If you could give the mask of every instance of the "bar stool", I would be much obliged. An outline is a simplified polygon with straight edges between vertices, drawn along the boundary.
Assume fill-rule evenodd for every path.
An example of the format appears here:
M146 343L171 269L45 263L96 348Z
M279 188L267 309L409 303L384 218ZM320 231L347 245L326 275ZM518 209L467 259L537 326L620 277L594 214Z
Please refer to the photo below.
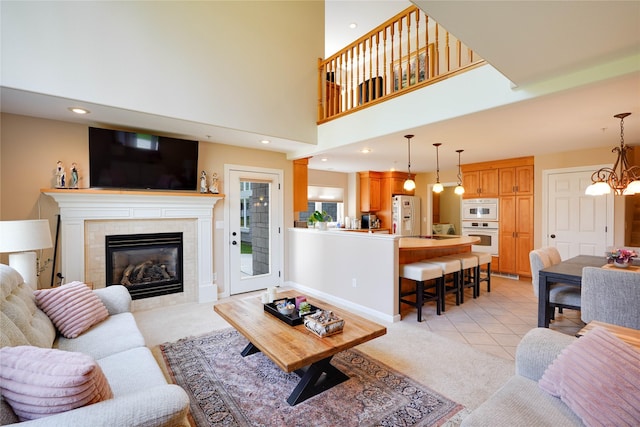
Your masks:
M460 262L455 259L451 259L443 257L437 257L423 260L425 263L438 265L442 271L443 280L442 305L442 312L445 312L445 298L447 294L455 294L456 300L456 305L460 305L460 281L459 277L460 271ZM447 286L447 282L446 275L453 275L453 279L449 282L452 286Z
M443 290L444 284L442 270L439 266L422 262L414 262L416 263L405 264L400 266L399 286L399 312L401 312L402 302L417 308L417 318L418 322L422 322L422 308L425 302L436 301L437 315L441 315L441 306L443 303ZM402 292L402 278L415 282L415 290ZM402 298L410 295L415 295L415 302ZM429 280L435 280L433 284L425 287L425 282ZM434 288L434 292L428 292L425 290Z
M487 282L487 292L491 292L491 265L492 257L490 253L484 252L472 251L471 254L475 255L478 259L478 266L477 270L478 278L478 296L479 294L479 287L481 282ZM486 264L486 274L483 276L481 273L481 266Z
M460 263L459 285L460 291L460 303L464 303L464 290L467 288L472 288L472 294L474 299L479 295L478 268L478 258L474 255L470 253L460 253L456 254L452 254L441 257L456 260Z

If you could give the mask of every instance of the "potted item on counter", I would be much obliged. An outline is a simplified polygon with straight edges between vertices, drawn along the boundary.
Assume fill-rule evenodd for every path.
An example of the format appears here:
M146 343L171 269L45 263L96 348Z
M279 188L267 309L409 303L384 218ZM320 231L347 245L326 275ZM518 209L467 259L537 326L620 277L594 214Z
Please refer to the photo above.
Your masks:
M327 230L327 222L332 221L332 217L325 212L327 211L316 211L308 218L308 223L313 225L318 224L316 228L323 230Z

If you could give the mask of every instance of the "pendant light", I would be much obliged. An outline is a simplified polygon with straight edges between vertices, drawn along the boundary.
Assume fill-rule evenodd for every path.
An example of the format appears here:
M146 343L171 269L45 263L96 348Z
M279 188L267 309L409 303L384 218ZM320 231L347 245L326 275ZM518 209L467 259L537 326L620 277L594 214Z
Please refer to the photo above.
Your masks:
M465 191L464 187L462 186L461 165L460 159L461 153L465 150L459 149L455 151L457 152L459 157L458 166L458 174L457 176L458 180L458 184L455 188L454 192L458 195L462 195Z
M432 191L435 193L441 193L443 190L443 186L440 182L439 179L439 146L443 144L440 143L436 143L432 144L436 147L436 155L437 169L436 182L433 186Z
M410 169L411 163L410 146L411 140L414 136L415 135L406 135L403 137L407 138L408 148L408 176L404 183L403 188L407 191L412 191L414 190L416 186L415 182L411 177L411 173Z
M592 175L592 184L586 188L585 194L595 196L608 194L613 190L616 195L630 195L640 193L640 167L636 166L629 167L627 156L627 151L634 148L624 145L624 119L632 113L619 113L613 117L620 119L620 146L613 149L612 152L617 152L617 158L612 168L602 168L596 171ZM619 172L615 171L619 166Z

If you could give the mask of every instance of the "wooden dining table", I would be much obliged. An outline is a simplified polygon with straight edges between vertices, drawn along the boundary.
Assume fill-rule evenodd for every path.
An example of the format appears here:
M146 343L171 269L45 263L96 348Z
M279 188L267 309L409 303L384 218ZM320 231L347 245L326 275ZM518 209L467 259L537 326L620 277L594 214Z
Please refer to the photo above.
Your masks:
M550 288L550 284L555 283L564 283L581 287L582 275L583 268L588 266L593 267L603 267L608 263L603 256L579 255L543 269L539 271L539 289L538 312L538 327L543 327L548 328L550 321L550 312L548 309Z

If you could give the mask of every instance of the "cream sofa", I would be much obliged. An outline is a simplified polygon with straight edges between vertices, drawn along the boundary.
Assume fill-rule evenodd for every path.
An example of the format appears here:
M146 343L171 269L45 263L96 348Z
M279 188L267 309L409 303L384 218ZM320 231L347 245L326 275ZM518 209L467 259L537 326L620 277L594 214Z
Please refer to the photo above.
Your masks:
M97 403L54 415L21 423L20 425L39 426L110 426L188 426L187 416L189 405L189 399L185 391L177 385L168 384L152 353L147 347L130 310L131 298L125 287L112 286L94 291L105 305L110 317L73 339L68 339L58 335L50 319L36 306L33 291L24 282L20 274L8 266L0 264L0 347L26 345L85 353L93 357L104 373L113 392L113 398ZM2 400L0 408L0 420L2 425L18 422L8 403Z
M573 342L577 338L544 328L537 328L528 332L523 338L517 348L516 355L516 374L500 389L479 407L463 420L462 427L527 426L583 426L581 419L566 405L560 399L553 397L545 392L538 386L538 382L547 368L556 358L564 348Z

